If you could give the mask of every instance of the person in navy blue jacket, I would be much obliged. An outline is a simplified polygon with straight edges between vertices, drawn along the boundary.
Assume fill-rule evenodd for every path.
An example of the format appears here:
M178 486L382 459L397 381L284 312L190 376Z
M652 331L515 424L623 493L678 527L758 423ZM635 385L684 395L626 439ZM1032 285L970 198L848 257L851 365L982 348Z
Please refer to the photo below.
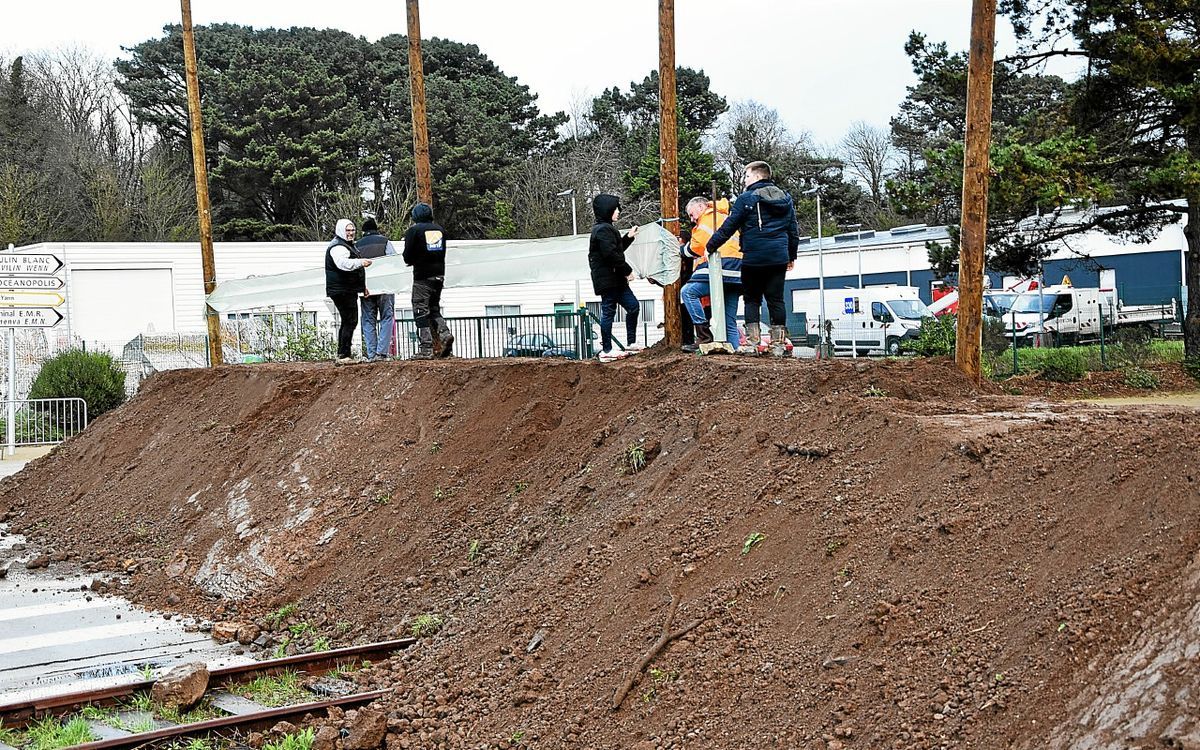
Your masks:
M799 239L793 198L771 180L771 167L764 161L755 161L746 166L744 174L745 191L734 202L729 215L707 243L707 252L712 253L726 243L735 232L741 232L742 267L746 344L739 349L739 353L755 353L761 337L761 301L766 298L771 328L771 351L776 357L785 355L786 325L786 310L784 302L784 281L786 272L791 269L797 256Z

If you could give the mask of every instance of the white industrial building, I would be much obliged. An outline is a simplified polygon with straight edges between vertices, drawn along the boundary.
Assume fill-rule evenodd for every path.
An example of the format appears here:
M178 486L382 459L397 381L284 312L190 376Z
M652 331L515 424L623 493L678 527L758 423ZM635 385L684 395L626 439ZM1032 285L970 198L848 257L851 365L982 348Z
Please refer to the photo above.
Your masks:
M45 336L50 350L81 343L114 349L142 333L204 333L205 327L200 254L198 243L45 243L18 248L16 252L52 252L64 259L66 302L61 311L66 319ZM1183 259L1186 246L1181 224L1171 224L1149 244L1123 244L1098 231L1063 244L1046 264L1046 279L1055 280L1068 273L1077 286L1095 285L1100 268L1116 269L1119 293L1126 302L1135 305L1183 298ZM826 289L858 286L860 270L863 286L890 284L917 287L927 303L937 282L927 260L926 242L948 242L947 228L919 225L878 232L867 231L825 238L821 244ZM597 303L588 278L576 282L550 281L516 285L448 288L442 297L446 317L545 314L575 309L577 302ZM325 243L215 243L215 261L218 282L321 267ZM632 285L642 304L646 343L652 344L661 337L662 308L661 289L641 280ZM792 289L816 289L818 272L817 240L803 239L795 269L788 274L789 303ZM275 314L301 312L315 321L332 320L332 308L321 301L274 310ZM410 314L404 299L397 298L397 319ZM226 314L226 319L269 312L260 310ZM993 273L992 286L1001 286L1005 280Z

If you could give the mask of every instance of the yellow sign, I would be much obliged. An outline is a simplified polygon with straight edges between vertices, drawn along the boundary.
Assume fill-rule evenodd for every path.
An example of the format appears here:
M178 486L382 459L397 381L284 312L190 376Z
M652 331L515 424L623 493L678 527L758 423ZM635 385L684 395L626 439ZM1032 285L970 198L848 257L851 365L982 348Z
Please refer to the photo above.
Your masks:
M6 290L0 289L0 307L11 308L53 308L61 306L65 301L64 296L59 292L14 290Z
M1064 286L1069 287L1073 287L1072 283L1068 275L1064 275L1063 279L1061 283Z

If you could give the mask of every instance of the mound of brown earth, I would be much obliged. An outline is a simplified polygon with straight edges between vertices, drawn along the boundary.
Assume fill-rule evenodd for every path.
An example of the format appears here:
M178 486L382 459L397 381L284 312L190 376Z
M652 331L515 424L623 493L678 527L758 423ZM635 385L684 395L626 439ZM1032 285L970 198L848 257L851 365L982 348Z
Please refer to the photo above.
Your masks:
M1200 740L1200 558L1200 447L1195 412L1054 404L976 391L944 362L825 363L661 356L606 365L535 361L402 363L348 368L268 365L166 373L153 378L135 400L0 487L0 507L14 525L93 567L134 571L125 593L144 602L221 619L257 619L286 604L336 644L417 629L429 634L416 649L355 677L397 689L388 702L388 748L1196 747Z

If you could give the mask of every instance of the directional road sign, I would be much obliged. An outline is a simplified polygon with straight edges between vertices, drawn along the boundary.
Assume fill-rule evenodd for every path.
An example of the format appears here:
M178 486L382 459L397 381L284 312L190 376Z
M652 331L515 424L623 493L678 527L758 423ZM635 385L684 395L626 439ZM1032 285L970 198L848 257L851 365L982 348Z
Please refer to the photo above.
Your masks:
M53 308L62 305L65 301L63 294L59 292L35 291L16 291L0 290L0 307L11 307L38 308L42 307Z
M64 318L57 310L46 308L0 308L0 328L14 327L19 328L50 328L58 324Z
M65 281L59 276L12 276L0 275L0 291L53 291L63 288Z
M0 276L9 275L52 275L63 267L63 261L57 256L50 253L0 253Z

